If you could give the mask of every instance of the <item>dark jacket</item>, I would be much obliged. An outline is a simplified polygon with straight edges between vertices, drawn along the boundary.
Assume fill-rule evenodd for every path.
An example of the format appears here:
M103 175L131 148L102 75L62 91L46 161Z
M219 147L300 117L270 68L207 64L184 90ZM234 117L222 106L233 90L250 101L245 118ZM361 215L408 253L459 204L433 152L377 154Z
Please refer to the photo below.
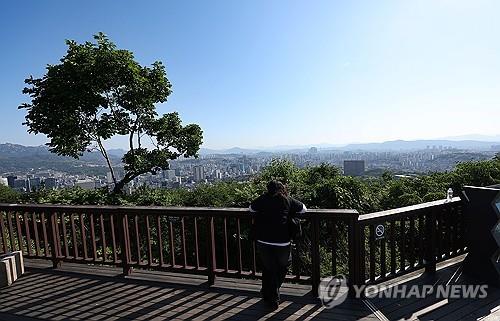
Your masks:
M304 207L303 203L292 198L280 194L272 195L267 193L262 195L252 202L250 208L255 211L256 235L256 239L261 241L275 243L283 243L290 242L291 238L288 223L288 216L294 216L301 211Z

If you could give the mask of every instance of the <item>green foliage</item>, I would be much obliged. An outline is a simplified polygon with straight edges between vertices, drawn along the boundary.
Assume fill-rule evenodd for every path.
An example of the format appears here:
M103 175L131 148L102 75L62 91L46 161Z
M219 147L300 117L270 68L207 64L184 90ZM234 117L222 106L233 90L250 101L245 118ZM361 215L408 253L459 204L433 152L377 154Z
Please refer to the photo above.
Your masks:
M15 203L19 202L21 198L21 194L17 192L9 187L8 186L0 185L0 203Z
M134 60L133 52L119 49L103 33L94 36L95 42L87 42L80 44L72 40L67 40L68 49L66 55L61 59L59 64L47 66L47 73L41 78L28 78L23 93L30 96L32 102L23 104L18 108L27 110L26 121L29 133L44 134L51 140L47 144L52 152L62 155L80 158L86 150L98 149L107 161L115 183L115 192L120 192L124 186L134 178L142 174L168 168L168 161L183 156L187 157L196 156L202 141L202 129L193 123L182 127L179 115L174 112L158 117L155 104L165 102L172 91L172 86L166 76L165 67L158 61L153 63L150 67L142 66ZM102 142L116 135L127 135L129 139L129 150L123 158L126 173L122 181L117 181L108 155ZM144 135L155 148L150 150L141 145Z
M108 193L106 189L91 190L87 190L77 187L72 188L53 190L40 190L24 195L24 201L30 203L36 203L43 204L47 203L52 204L79 205L98 205L117 204L112 195Z

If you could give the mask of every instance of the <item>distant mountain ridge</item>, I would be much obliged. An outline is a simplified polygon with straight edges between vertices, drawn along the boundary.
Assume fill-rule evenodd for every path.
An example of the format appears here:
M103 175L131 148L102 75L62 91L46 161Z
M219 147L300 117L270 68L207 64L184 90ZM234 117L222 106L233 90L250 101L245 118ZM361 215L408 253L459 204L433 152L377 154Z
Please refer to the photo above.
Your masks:
M25 146L17 144L5 143L7 144L0 144L0 174L5 173L13 173L18 172L27 173L33 169L42 170L57 170L77 174L92 173L100 175L105 175L108 171L106 163L102 155L98 152L85 153L80 159L76 159L69 157L59 156L49 151L48 146ZM121 164L121 157L110 153L113 164L117 165Z
M375 143L355 143L344 145L327 144L305 145L301 146L287 145L263 148L245 148L235 147L227 149L217 149L201 148L199 152L202 155L231 154L249 154L280 152L292 152L301 153L306 152L312 147L316 147L321 151L403 151L422 150L428 148L451 147L449 148L489 151L494 146L500 146L500 136L498 136L481 136L486 140L460 140L446 139L424 140L398 140ZM35 157L68 159L73 160L72 158L59 156L49 151L47 146L26 146L18 144L6 143L0 145L0 158L11 157ZM79 161L96 162L100 164L105 164L101 154L98 152L85 153ZM127 150L119 149L109 149L108 153L113 160L120 162ZM477 137L477 135L456 136L458 137ZM496 137L499 138L497 141L488 140Z
M316 147L321 151L331 151L335 150L340 151L411 151L443 147L459 149L463 149L481 151L487 151L491 150L492 146L500 145L500 137L498 141L466 140L415 140L411 141L401 140L388 141L379 143L356 143L344 145L323 144L304 146L291 146L287 149L282 146L258 149L247 149L236 147L228 149L211 149L201 148L199 153L203 155L214 154L253 154L265 152L293 152L302 153L306 152L312 147Z

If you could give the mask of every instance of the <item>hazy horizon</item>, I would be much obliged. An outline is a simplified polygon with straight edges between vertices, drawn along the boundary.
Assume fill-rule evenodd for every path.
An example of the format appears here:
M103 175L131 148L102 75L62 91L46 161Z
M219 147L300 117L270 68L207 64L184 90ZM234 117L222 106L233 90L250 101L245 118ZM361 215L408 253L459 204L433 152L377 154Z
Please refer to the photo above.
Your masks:
M167 103L158 105L159 114L177 110L185 123L198 123L204 131L204 148L216 149L273 147L282 145L311 146L322 144L340 145L398 140L419 140L468 135L499 136L498 121L500 114L500 44L496 39L500 26L496 13L500 11L500 2L485 0L472 1L460 0L385 1L333 2L324 0L311 3L296 1L209 2L153 1L147 3L73 2L61 1L41 2L32 0L5 4L0 14L0 34L5 45L0 55L2 74L0 78L2 116L0 120L0 141L36 146L44 143L46 138L27 134L22 124L26 112L16 107L29 99L21 94L24 78L44 76L46 64L55 64L66 52L65 39L74 39L80 42L91 40L93 34L102 31L121 48L131 50L141 64L148 65L160 59L165 65L174 90ZM126 138L117 137L107 144L109 148L127 148Z
M495 135L491 136L476 134L468 134L470 135L465 135L449 137L442 137L426 139L414 139L408 140L402 139L386 141L351 142L344 144L335 144L326 142L309 144L299 145L288 144L272 145L264 146L266 145L244 146L227 146L219 148L215 148L203 145L201 148L212 150L225 150L237 148L252 150L261 150L284 149L307 148L311 147L324 148L329 148L342 147L350 145L363 144L377 144L395 141L405 141L409 142L416 141L439 141L443 140L448 141L475 141L496 143L500 143L500 135ZM21 144L16 142L4 141L5 142L0 141L0 144L16 144L31 147L35 147L44 145L44 143L36 144ZM119 149L128 150L128 146L114 146L108 141L105 146L109 149Z

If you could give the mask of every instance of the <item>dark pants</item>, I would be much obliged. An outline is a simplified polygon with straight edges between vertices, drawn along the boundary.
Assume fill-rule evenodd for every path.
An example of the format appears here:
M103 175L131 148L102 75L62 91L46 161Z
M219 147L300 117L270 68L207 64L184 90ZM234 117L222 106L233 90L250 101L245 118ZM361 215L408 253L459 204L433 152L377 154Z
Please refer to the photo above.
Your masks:
M291 253L290 246L277 246L264 244L257 242L257 244L263 268L262 281L262 288L261 292L265 300L272 302L279 301L280 297L279 290L284 280L291 262Z

